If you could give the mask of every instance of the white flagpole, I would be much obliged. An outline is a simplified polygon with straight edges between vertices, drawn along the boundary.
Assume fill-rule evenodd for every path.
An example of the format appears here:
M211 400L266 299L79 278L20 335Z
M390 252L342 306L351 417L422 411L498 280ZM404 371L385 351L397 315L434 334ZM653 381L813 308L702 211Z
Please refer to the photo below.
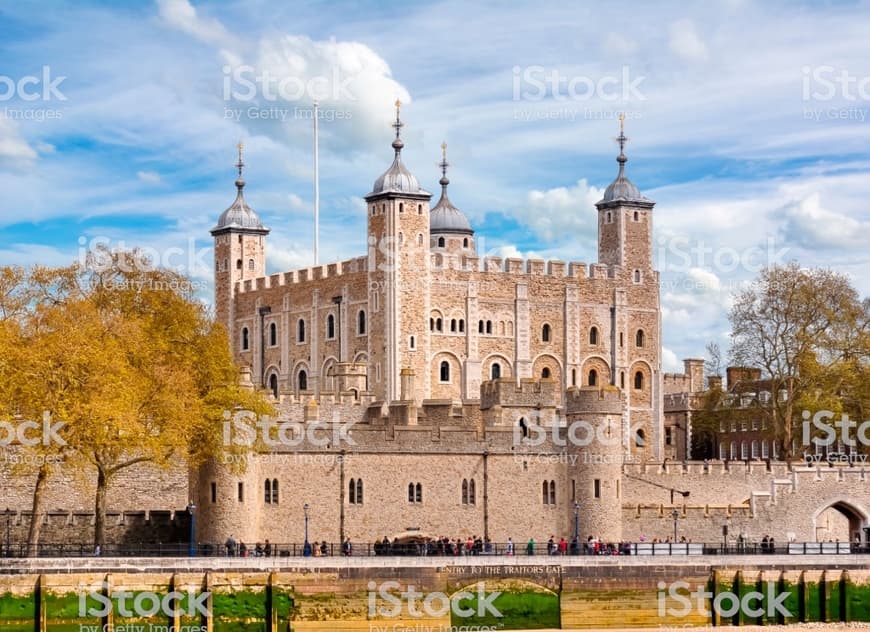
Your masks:
M319 261L319 166L318 143L318 104L316 100L313 105L314 117L314 266L318 265Z

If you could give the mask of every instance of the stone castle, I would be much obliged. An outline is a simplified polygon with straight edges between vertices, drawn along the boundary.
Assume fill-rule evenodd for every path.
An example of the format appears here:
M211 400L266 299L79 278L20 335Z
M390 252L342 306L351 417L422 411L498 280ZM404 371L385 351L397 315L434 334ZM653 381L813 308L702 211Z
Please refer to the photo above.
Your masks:
M870 494L863 465L809 466L767 461L687 461L692 404L704 389L703 360L686 360L684 374L662 374L659 277L652 260L653 203L626 176L625 136L620 129L617 175L598 203L598 255L595 264L477 256L474 229L449 197L446 154L442 156L439 200L430 207L431 196L402 162L402 123L397 103L392 162L366 196L367 252L355 258L267 276L266 243L269 232L246 200L240 148L236 199L214 226L216 318L227 327L243 383L270 399L290 429L279 441L271 433L250 450L234 450L190 472L183 463L167 473L146 466L120 476L110 497L120 525L132 514L181 516L190 501L196 505L196 540L220 544L230 535L245 542L302 542L307 522L313 540L369 542L379 539L482 536L498 542L592 535L611 542L670 536L674 531L697 542L722 542L723 526L757 539L769 533L779 540L851 539L870 523ZM93 496L63 487L62 474L49 492L50 520L85 525ZM24 533L33 481L20 473L9 495L17 529Z

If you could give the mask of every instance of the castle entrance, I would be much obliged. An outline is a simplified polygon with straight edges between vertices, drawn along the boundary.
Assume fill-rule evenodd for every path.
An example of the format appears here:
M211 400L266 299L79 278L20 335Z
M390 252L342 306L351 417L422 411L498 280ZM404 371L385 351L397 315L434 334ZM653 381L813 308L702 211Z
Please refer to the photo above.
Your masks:
M838 499L817 510L813 516L813 525L815 540L819 542L849 542L854 543L857 536L863 544L867 544L864 528L870 525L867 513L856 504L846 499Z

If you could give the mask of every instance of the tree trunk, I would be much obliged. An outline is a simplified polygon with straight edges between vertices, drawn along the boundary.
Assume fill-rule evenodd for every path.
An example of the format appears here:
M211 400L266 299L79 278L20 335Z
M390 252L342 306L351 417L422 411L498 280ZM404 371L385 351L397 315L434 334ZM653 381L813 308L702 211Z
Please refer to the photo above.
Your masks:
M39 469L32 499L31 518L28 535L28 543L27 553L28 557L36 557L38 553L38 544L41 531L43 511L43 496L48 480L48 464L43 463Z
M104 468L98 464L97 466L98 474L96 490L95 507L95 518L94 547L104 548L105 541L106 494L109 478Z

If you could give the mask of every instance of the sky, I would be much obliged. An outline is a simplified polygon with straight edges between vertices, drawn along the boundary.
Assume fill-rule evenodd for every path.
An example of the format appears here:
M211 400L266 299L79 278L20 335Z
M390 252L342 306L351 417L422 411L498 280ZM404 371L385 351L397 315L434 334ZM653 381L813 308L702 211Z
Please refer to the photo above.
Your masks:
M866 2L813 2L757 1L573 3L555 2L303 2L158 0L154 2L55 2L0 3L0 265L67 265L97 246L142 248L156 261L190 275L204 300L211 300L211 238L208 231L235 196L236 144L243 141L247 200L269 228L267 270L271 274L313 264L313 154L311 102L320 102L320 262L346 259L366 252L364 196L391 161L393 101L402 100L404 162L429 191L438 192L440 143L447 142L451 201L466 213L475 229L479 254L593 262L597 259L595 203L615 176L619 112L625 113L627 174L646 196L654 200L654 250L661 281L664 370L680 371L682 358L703 357L708 341L729 348L728 312L734 295L768 265L788 263L832 268L848 276L862 296L870 295L870 154L870 5Z

